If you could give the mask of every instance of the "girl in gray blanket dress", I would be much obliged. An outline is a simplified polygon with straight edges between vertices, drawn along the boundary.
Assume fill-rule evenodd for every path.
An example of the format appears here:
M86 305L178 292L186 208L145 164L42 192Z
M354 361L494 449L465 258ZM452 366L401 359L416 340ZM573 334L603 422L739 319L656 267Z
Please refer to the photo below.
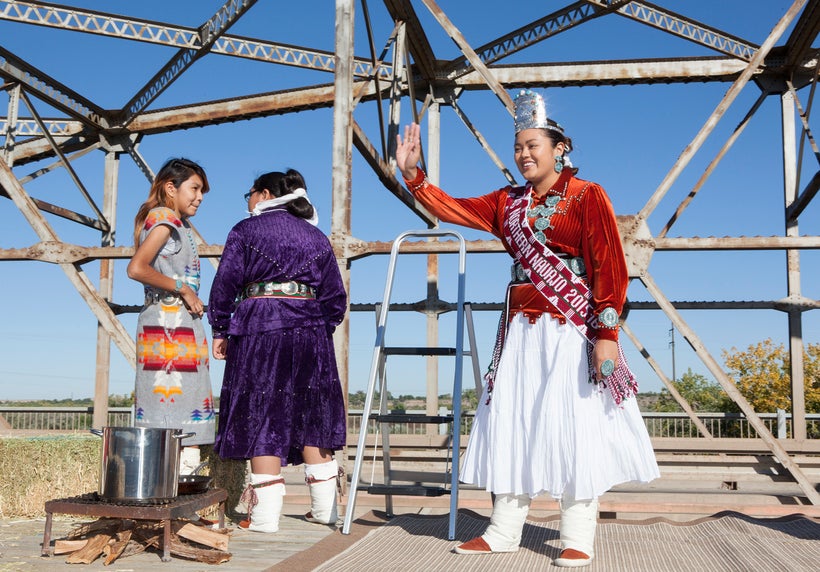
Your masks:
M204 305L198 294L200 283L200 262L192 230L187 219L195 214L209 188L204 170L197 164L186 159L171 159L163 165L152 184L147 201L141 206L135 218L135 239L136 251L128 267L128 277L145 284L145 304L138 318L137 339L137 366L135 394L136 426L150 428L176 428L196 434L182 441L181 474L191 473L199 464L199 445L214 443L215 416L209 371L208 347L202 323Z

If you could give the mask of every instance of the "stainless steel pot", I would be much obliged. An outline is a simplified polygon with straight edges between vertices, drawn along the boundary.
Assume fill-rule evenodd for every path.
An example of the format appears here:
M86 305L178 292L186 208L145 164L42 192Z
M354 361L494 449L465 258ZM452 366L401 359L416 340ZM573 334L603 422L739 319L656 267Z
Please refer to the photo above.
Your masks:
M99 487L99 494L104 500L145 501L175 498L178 491L179 469L181 440L195 435L195 433L183 433L178 429L145 428L139 427L106 427L101 431L93 428L91 432L102 437L102 448Z

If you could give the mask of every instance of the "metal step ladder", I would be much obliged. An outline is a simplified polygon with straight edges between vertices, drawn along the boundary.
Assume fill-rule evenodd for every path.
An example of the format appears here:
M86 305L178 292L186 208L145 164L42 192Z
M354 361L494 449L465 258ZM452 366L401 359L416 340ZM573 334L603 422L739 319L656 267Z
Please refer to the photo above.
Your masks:
M481 376L477 357L471 307L465 300L465 283L466 249L464 238L457 232L449 230L406 231L396 238L392 246L382 304L376 306L378 315L376 336L355 459L342 533L349 534L354 515L356 499L360 489L364 488L368 494L385 494L386 513L392 517L392 496L397 495L430 497L450 494L449 539L454 540L458 504L460 435L461 425L462 363L464 356L471 355L477 395L481 396ZM459 242L459 254L456 315L456 347L387 347L384 343L394 277L401 243L409 237L427 238L426 237L454 236ZM455 356L451 415L427 415L387 412L387 397L386 358L391 355ZM437 482L433 479L424 480L420 474L391 470L389 435L391 424L407 423L448 424L447 461L450 467L448 488L446 472L438 477L442 484L434 486L419 484L423 482ZM360 482L366 447L368 427L372 419L378 424L382 439L383 484L368 484ZM466 317L471 351L464 351L464 331ZM373 412L373 401L377 387L381 397L377 413ZM401 480L409 481L403 484L396 482Z

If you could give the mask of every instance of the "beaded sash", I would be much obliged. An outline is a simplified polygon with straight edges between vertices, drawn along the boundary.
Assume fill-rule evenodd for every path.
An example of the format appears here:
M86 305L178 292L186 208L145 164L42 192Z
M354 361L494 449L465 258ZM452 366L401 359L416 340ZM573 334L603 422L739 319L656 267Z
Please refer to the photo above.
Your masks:
M590 380L597 379L592 363L592 350L598 337L594 334L597 319L590 304L591 293L586 283L567 266L563 260L537 239L527 220L528 195L525 187L511 192L508 196L503 226L504 238L513 248L516 260L520 262L536 289L575 326L588 341L587 350L589 360ZM618 363L615 371L602 382L604 387L608 387L617 405L638 392L634 376L630 370L621 346L618 341ZM496 363L488 374L494 376Z

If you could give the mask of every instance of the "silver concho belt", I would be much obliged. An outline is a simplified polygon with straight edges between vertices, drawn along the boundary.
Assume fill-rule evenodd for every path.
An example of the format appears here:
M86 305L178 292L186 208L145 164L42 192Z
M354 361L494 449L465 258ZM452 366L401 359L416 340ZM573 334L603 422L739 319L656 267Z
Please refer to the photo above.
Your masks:
M275 297L309 299L315 299L315 289L307 285L295 281L281 282L264 281L262 282L257 282L246 285L238 296L238 302L247 298L262 297Z

